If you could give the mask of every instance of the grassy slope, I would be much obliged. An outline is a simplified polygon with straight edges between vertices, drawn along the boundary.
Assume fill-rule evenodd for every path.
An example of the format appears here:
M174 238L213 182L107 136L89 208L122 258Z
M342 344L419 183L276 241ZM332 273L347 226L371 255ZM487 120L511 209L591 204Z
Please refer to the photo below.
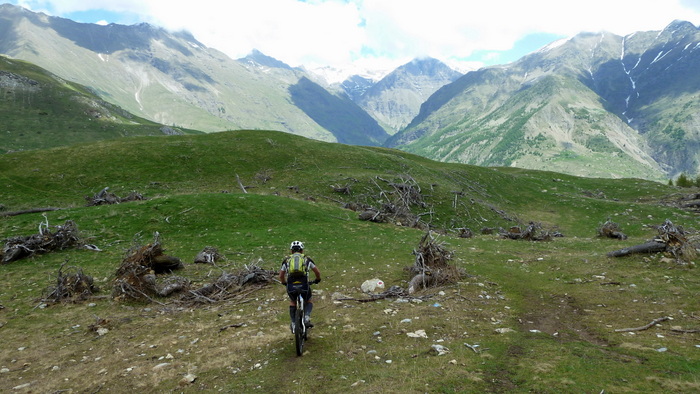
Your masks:
M242 131L197 136L143 137L0 156L0 202L10 210L52 205L66 208L45 214L52 225L74 219L87 239L105 251L68 250L0 266L0 321L3 340L0 345L1 390L28 384L32 391L45 392L68 389L153 392L178 391L344 392L350 390L373 392L533 391L542 392L698 391L698 335L669 332L669 327L698 328L696 295L700 287L695 270L663 262L656 256L609 260L604 253L651 238L655 233L646 226L668 219L686 227L697 227L697 216L648 203L674 190L661 184L636 180L600 180L513 169L494 169L437 163L398 151L323 143L281 133ZM282 287L269 287L222 303L194 309L165 299L165 305L116 303L109 299L109 280L137 233L147 243L158 230L167 252L189 263L205 245L217 246L228 259L217 267L189 264L180 274L200 284L252 261L274 271L290 240L301 238L325 274L316 294L315 327L304 358L296 358L287 324L287 304ZM420 293L431 298L422 303L400 303L389 300L368 303L334 302L329 298L334 291L360 298L359 284L375 275L390 285L406 286L404 267L413 264L412 252L423 233L414 229L357 221L356 213L338 207L340 198L377 204L379 177L394 180L409 173L423 188L437 228L509 225L489 205L525 222L533 220L555 227L568 236L548 243L516 242L485 234L469 239L442 237L469 276L456 285ZM88 303L36 308L40 296L64 261L97 278L105 296ZM134 189L151 198L147 201L83 208L83 197L107 186L121 196ZM4 237L36 233L40 213L1 218L0 228ZM595 228L609 216L622 225L631 238L623 242L595 238ZM613 332L615 328L638 327L667 314L675 320L634 335ZM350 197L333 194L329 184L345 184L349 178L357 179ZM110 320L110 331L102 337L87 329L98 317ZM445 356L430 354L430 345L438 343L451 349ZM179 388L178 383L187 372L198 376L193 384ZM429 338L411 338L405 334L423 329ZM605 193L606 199L587 198L585 191ZM465 191L455 210L453 190ZM251 189L244 195L238 187L236 176ZM463 344L480 344L482 352L477 354ZM512 328L515 332L498 335L495 328ZM272 176L268 182L259 181L262 172ZM245 326L220 330L225 326L241 323Z
M147 135L162 135L161 125L132 115L123 110L100 99L81 85L61 80L43 69L29 63L0 56L0 73L10 73L24 77L31 81L32 85L0 85L0 117L3 121L0 125L0 152L49 148L59 146L66 146L81 142L91 142L128 136ZM200 133L195 131L178 129L181 133Z

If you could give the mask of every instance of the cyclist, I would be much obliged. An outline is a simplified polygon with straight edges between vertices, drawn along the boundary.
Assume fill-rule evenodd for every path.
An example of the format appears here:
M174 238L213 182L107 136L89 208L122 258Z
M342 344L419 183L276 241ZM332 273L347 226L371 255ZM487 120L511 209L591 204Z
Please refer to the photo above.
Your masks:
M298 241L292 241L290 248L290 254L284 258L282 264L279 275L280 282L287 287L287 292L290 299L290 304L289 311L291 319L290 329L294 332L294 326L295 316L297 308L296 303L296 294L301 291L304 297L305 303L304 313L305 317L305 325L310 328L314 326L310 321L310 317L313 305L310 299L312 295L308 279L308 274L309 270L313 271L316 278L312 283L319 283L321 280L321 275L319 270L312 259L304 254L304 246L302 242Z

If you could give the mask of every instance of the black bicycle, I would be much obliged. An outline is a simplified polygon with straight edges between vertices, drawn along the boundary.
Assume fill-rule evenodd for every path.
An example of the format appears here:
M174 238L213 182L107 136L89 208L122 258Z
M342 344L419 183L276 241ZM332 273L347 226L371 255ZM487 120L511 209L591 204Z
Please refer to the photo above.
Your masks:
M297 305L294 330L296 350L297 356L301 356L303 353L303 349L304 343L308 337L308 329L306 326L304 317L305 317L304 309L305 307L305 301L303 296L305 291L301 291L297 292L296 301ZM307 291L311 291L310 289Z
M296 306L297 304L296 313L294 319L294 328L295 344L297 356L301 356L303 353L304 342L308 339L308 333L311 327L307 327L305 320L305 305L306 301L304 296L307 291L311 293L311 285L316 284L315 281L310 281L308 290L300 289L296 290Z

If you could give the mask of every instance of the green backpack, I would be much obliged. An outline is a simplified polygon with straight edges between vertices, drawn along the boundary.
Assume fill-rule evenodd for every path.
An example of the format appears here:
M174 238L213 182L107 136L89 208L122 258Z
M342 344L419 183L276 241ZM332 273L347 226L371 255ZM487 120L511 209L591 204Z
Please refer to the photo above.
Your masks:
M308 266L306 263L306 259L304 254L299 253L295 253L290 255L287 261L287 276L295 278L306 276L308 275Z

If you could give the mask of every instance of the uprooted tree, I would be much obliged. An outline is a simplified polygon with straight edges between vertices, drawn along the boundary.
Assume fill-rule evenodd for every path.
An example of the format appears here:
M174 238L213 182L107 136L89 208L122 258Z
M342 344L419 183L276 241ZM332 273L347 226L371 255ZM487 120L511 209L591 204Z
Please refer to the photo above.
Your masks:
M453 253L446 248L443 243L437 241L433 236L432 231L427 231L423 236L420 241L417 249L414 249L415 260L412 266L405 268L411 276L408 292L411 294L421 289L431 287L454 283L464 276L464 272L450 263Z
M148 300L152 297L161 293L157 285L155 274L168 273L184 267L182 261L177 257L165 255L160 240L160 234L156 231L153 242L142 246L135 242L117 270L113 282L112 298L119 300Z
M100 290L94 283L93 277L83 273L82 269L77 267L67 267L66 272L64 272L65 263L61 265L58 271L55 283L47 288L41 301L53 303L85 301Z
M44 216L45 220L39 224L39 229L38 233L28 236L18 236L3 240L4 244L0 253L0 263L5 264L28 257L39 254L47 253L58 250L63 250L72 247L78 247L82 245L77 226L74 221L68 220L62 225L52 226L48 224L48 219Z
M700 246L700 238L696 235L690 232L686 232L681 226L674 225L670 220L666 219L662 225L656 227L658 233L657 237L642 244L637 245L610 252L606 256L613 257L621 257L633 254L643 254L666 253L672 255L678 263L686 263L697 257Z

